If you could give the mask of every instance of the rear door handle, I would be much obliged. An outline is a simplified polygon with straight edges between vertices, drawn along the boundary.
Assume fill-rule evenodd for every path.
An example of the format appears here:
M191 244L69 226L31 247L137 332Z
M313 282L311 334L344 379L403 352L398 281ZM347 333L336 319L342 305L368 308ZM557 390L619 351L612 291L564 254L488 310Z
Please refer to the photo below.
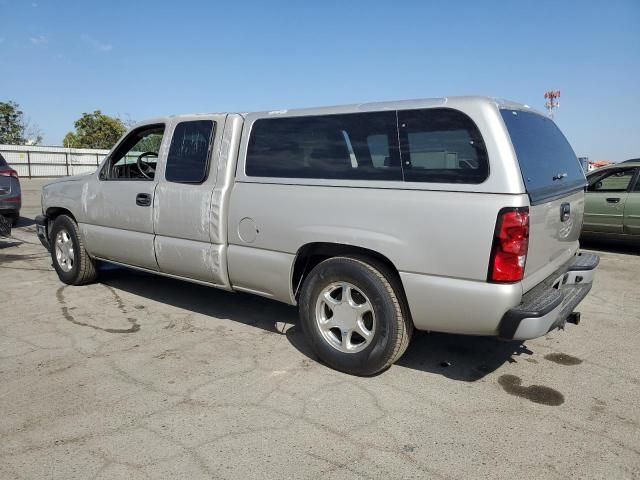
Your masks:
M151 204L151 196L150 194L142 193L138 193L136 197L136 204L139 206L150 206Z
M618 203L620 202L620 198L606 198L606 201L609 203Z

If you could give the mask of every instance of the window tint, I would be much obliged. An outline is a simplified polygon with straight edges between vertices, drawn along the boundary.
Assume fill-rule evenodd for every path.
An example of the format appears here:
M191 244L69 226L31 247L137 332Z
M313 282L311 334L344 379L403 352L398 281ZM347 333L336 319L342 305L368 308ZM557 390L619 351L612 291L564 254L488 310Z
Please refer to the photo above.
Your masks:
M487 152L481 135L473 121L463 113L450 109L399 110L398 115L402 160L405 181L417 182L480 183L487 178L489 169Z
M635 169L628 169L626 170L618 170L611 172L593 175L589 179L589 184L588 191L597 192L626 192L635 173Z
M139 128L130 133L116 149L110 157L108 162L99 175L101 179L120 180L152 180L155 175L157 160L164 132L164 125L159 124Z
M0 153L0 167L7 167L8 165L6 161Z
M636 192L640 192L640 173L639 173L637 178L636 179L635 187L634 187L633 191Z
M548 118L538 114L530 112L513 110L501 110L502 116L508 130L520 167L525 186L532 202L537 202L584 187L586 182L583 170L569 143L554 122Z
M381 168L385 166L385 160L390 156L389 143L389 138L387 134L381 134L379 135L371 135L367 137L367 142L373 165L377 168Z
M181 183L201 183L207 177L209 162L211 141L213 137L214 122L210 120L199 120L197 121L188 121L179 123L175 128L168 155L165 175L166 181Z
M246 175L251 176L293 178L402 180L399 152L397 146L396 112L364 113L261 119L254 122L249 142L246 161Z

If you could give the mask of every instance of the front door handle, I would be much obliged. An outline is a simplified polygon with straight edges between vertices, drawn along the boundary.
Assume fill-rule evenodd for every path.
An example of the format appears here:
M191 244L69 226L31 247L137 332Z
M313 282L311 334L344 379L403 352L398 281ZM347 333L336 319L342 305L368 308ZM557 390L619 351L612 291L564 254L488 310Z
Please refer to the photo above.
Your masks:
M138 193L136 197L136 204L139 206L150 206L151 204L151 196L150 194L142 193Z
M606 198L606 201L609 203L618 203L620 202L620 198Z

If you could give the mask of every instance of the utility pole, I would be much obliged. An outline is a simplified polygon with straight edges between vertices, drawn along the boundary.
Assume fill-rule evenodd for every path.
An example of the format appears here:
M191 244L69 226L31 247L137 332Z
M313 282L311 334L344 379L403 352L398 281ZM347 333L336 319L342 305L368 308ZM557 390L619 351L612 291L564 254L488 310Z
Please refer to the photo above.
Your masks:
M559 99L561 94L559 90L549 90L544 93L545 102L545 106L548 112L548 116L553 119L555 111L560 106Z

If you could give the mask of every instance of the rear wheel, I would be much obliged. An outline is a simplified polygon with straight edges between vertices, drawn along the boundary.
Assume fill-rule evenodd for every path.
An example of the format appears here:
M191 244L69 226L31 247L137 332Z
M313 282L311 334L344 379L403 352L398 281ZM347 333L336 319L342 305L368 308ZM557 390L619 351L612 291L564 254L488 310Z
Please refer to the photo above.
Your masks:
M348 257L335 257L322 262L315 267L304 282L300 298L300 312L302 328L314 351L321 360L337 370L356 375L373 375L387 368L399 358L407 348L413 327L405 308L402 293L394 276L383 265L375 265L363 259Z
M60 215L54 222L51 231L50 239L51 249L51 254L53 265L61 281L70 285L81 285L93 282L97 277L97 273L94 261L89 256L80 237L77 225L73 219L66 215Z

